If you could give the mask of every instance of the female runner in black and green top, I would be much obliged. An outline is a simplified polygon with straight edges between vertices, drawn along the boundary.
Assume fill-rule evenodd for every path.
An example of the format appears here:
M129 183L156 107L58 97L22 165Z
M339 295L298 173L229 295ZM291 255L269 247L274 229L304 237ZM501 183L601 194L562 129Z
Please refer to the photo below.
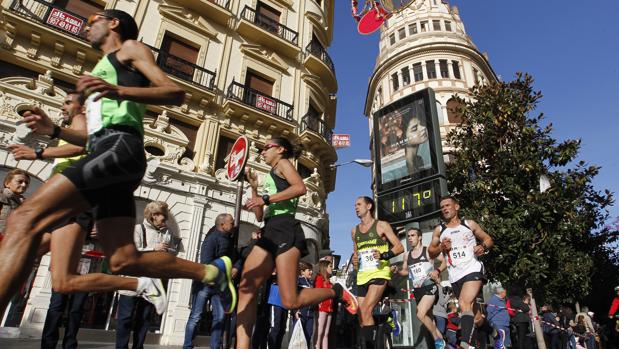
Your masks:
M239 288L239 297L237 319L237 349L250 348L250 339L256 316L256 292L276 268L278 285L282 303L288 309L296 309L332 298L342 299L348 306L349 312L356 313L356 299L338 283L331 289L305 289L297 292L297 268L299 259L307 254L304 232L295 217L299 197L306 193L306 188L302 179L289 159L298 156L299 151L294 149L293 145L286 138L276 137L267 142L261 154L271 170L266 176L263 186L265 194L260 196L257 189L258 185L256 174L247 171L247 178L252 188L252 198L245 204L245 208L254 212L258 221L265 220L263 235L253 248L246 260Z

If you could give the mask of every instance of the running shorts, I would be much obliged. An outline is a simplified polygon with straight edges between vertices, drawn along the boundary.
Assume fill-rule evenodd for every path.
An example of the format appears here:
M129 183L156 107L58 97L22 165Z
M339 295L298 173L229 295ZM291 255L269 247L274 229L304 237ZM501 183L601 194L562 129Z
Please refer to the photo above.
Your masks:
M475 272L468 274L456 281L456 282L452 283L452 287L453 293L456 298L459 298L462 289L464 284L469 281L482 281L482 284L484 284L488 281L485 275L485 269L482 263L482 268L481 272ZM481 287L480 290L481 293Z
M305 235L298 220L295 219L293 215L285 214L270 217L266 220L262 236L255 244L264 249L271 254L274 259L279 255L295 247L301 252L301 257L308 255Z
M370 286L375 285L382 286L387 284L388 280L384 279L372 279L365 284L357 285L357 296L360 297L364 297L366 296Z
M135 217L136 213L133 193L140 184L146 168L146 162L142 137L137 131L130 127L117 125L100 130L89 139L90 153L60 172L73 183L92 208L95 221L106 218L117 217Z
M419 303L424 296L434 296L434 304L437 304L439 298L438 295L438 288L436 284L432 283L433 284L428 284L428 285L413 289L413 294L416 302Z

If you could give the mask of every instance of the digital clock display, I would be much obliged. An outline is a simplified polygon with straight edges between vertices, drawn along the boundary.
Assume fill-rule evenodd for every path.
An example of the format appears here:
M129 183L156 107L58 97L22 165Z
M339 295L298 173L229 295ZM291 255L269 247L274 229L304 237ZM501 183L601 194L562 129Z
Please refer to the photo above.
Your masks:
M392 224L396 224L400 222L413 220L418 218L435 212L440 209L440 205L439 201L444 192L443 188L446 188L445 180L441 176L428 181L413 185L385 194L379 194L377 199L378 217L379 219L388 221Z

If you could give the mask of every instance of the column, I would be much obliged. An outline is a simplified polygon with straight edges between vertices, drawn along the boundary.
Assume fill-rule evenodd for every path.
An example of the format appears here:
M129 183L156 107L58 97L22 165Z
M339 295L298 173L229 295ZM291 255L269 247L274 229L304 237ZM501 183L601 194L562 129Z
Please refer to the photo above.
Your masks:
M207 115L206 118L200 126L196 137L195 146L195 154L193 160L196 165L199 172L205 172L209 174L214 174L215 149L216 149L219 138L219 123L213 116Z

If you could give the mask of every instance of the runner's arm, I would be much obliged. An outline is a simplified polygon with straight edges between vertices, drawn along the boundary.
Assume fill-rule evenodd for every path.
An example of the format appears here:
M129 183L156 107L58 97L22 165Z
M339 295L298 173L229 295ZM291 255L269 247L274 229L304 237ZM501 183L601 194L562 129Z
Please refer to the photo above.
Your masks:
M42 109L36 107L24 113L24 120L27 125L34 133L43 135L52 136L56 130L57 134L56 137L78 146L83 146L86 144L88 136L85 128L81 129L63 128L56 125L53 122L49 117Z
M258 186L258 178L255 172L250 168L245 169L245 180L247 180L250 185L251 189L252 197L253 200L256 200L260 197L257 190ZM257 221L262 222L264 213L264 205L257 205L252 208L251 211L254 212Z
M433 259L438 257L441 253L442 252L440 246L440 226L435 227L435 228L433 232L432 239L429 246L428 247L428 251L429 257Z
M437 283L441 282L440 281L440 274L447 268L447 264L445 259L442 253L438 255L436 259L442 263L436 269L429 273L430 278L434 280ZM429 250L428 252L428 256L429 255ZM430 259L431 259L429 256L428 257Z
M490 235L485 232L476 222L471 220L467 222L470 228L476 237L481 243L475 246L474 251L477 256L484 254L488 250L493 247L493 241Z
M376 228L379 236L384 236L389 242L393 247L387 252L380 254L380 259L384 260L388 260L404 252L404 249L401 243L393 231L389 223L385 221L378 221Z
M397 272L399 276L407 276L409 275L408 266L408 262L407 262L409 254L411 253L411 251L407 251L404 256L403 259L402 269Z
M358 270L358 254L357 247L356 243L355 238L356 227L354 227L351 232L351 236L353 243L353 248L352 263L355 270Z

